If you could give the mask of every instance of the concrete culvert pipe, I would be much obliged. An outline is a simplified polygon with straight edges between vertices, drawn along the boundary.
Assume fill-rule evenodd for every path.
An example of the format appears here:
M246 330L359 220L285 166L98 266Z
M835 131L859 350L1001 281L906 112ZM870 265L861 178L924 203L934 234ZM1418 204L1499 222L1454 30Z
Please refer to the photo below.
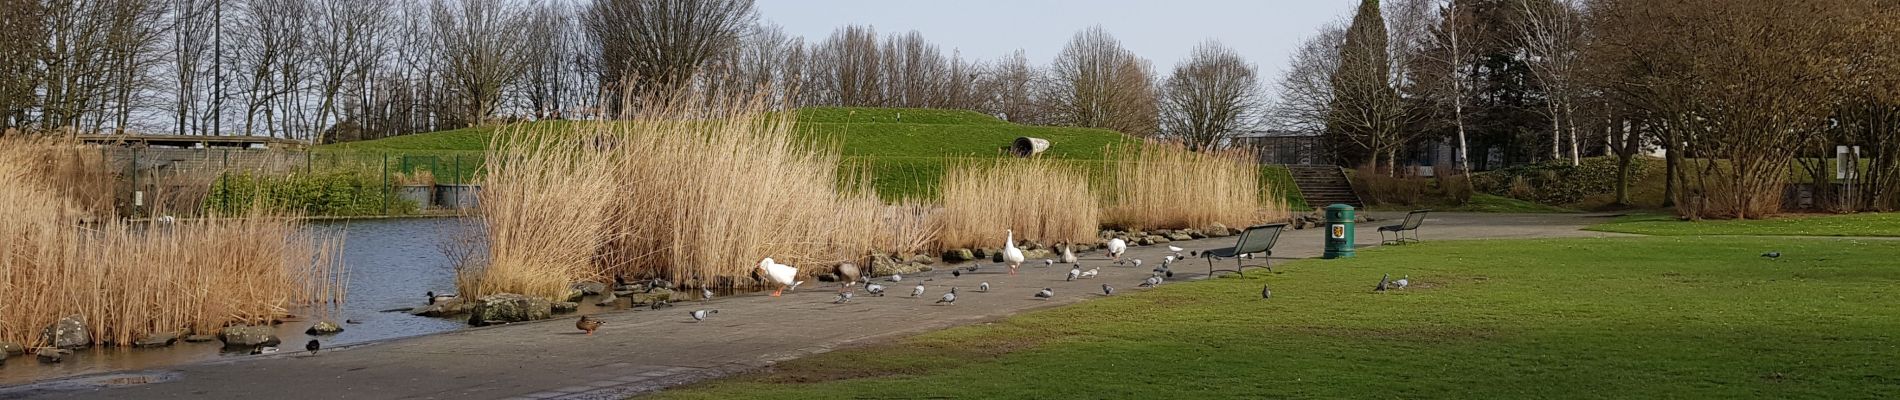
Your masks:
M1046 139L1027 137L1019 137L1014 140L1011 147L1012 153L1019 157L1027 157L1039 154L1047 150L1050 146L1050 142Z

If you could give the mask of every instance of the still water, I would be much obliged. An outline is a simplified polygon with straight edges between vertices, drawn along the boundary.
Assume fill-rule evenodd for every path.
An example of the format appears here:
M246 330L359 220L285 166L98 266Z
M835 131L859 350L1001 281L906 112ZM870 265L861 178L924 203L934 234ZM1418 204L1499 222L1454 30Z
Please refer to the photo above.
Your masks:
M331 347L456 330L467 326L463 321L412 316L405 313L380 311L423 305L426 291L454 292L453 271L441 246L468 229L474 229L469 220L457 218L312 221L310 228L342 233L344 239L340 257L348 271L347 300L334 320L346 329L339 334L317 337L327 347ZM29 355L13 356L0 365L0 386L15 385L42 380L104 372L147 369L220 358L247 356L249 349L224 349L220 342L188 343L181 341L172 347L153 349L95 347L77 351L59 364L42 364ZM310 337L303 333L315 320L298 319L276 326L283 351L301 351Z

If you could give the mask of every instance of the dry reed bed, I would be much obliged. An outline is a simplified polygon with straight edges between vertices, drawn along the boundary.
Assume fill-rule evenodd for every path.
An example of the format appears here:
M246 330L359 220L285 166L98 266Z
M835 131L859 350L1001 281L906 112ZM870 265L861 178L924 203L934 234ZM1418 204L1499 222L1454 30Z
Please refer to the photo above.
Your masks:
M826 271L828 266L872 253L913 250L927 242L930 229L919 222L928 212L881 203L862 176L839 176L837 151L805 144L794 135L792 113L768 114L756 102L652 109L627 121L579 125L568 131L506 131L490 153L480 209L488 222L490 256L485 267L468 268L459 281L464 294L484 295L504 291L550 297L549 293L565 293L570 282L623 274L631 278L661 277L680 282L697 278L706 283L750 287L756 263L764 257L799 267L806 276Z
M1219 223L1232 227L1243 227L1262 222L1287 218L1290 214L1285 205L1269 194L1252 155L1244 151L1191 152L1178 145L1150 143L1124 153L1124 159L1113 166L1112 179L1103 184L1105 203L1102 221L1108 226L1127 229L1200 228Z
M942 180L942 212L936 219L939 229L939 248L1000 247L1006 237L1005 228L1014 230L1017 241L1034 240L1043 243L1053 243L1058 241L1093 242L1099 229L1098 195L1090 190L1088 174L1056 162L1039 159L1026 160L999 159L991 162L971 162L949 168Z
M141 337L155 332L212 332L231 323L265 323L285 316L295 306L341 301L344 275L331 256L335 240L304 229L293 219L257 214L245 218L198 220L158 226L135 225L112 218L112 209L100 210L96 198L62 183L104 174L88 166L102 165L95 152L44 140L0 139L0 200L9 206L0 209L0 340L43 346L40 330L67 315L83 316L93 342L126 345Z

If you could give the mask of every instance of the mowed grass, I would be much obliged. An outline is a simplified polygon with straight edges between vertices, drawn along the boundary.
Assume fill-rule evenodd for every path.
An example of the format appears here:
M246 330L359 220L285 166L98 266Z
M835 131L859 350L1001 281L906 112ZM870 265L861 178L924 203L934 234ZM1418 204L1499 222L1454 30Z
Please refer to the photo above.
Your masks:
M660 399L909 398L1896 398L1900 387L1900 268L1890 262L1900 242L1736 237L1635 237L1506 241L1448 241L1366 250L1356 259L1299 261L1240 277L1171 284L1138 293L1128 281L1120 296L1016 316L996 323L962 327L785 362L768 372L709 382L653 395ZM1369 291L1382 273L1410 276L1411 288L1378 295ZM1756 256L1767 248L1786 254L1776 262ZM1258 298L1262 283L1274 287L1273 300Z
M1671 236L1710 235L1830 236L1900 237L1900 212L1835 215L1787 215L1758 220L1718 220L1684 221L1670 215L1646 214L1621 217L1611 222L1595 225L1585 229L1596 231Z

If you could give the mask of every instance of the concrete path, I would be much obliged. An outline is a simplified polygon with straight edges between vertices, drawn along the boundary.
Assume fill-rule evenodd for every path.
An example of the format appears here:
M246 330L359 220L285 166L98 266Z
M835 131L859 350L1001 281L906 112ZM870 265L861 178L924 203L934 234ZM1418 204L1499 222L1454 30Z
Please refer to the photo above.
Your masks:
M850 345L1000 318L1021 312L1098 298L1099 284L1107 283L1131 292L1151 268L1113 267L1099 251L1083 254L1081 265L1101 268L1102 277L1065 283L1066 267L1026 266L1013 278L996 266L954 279L945 270L890 283L890 297L860 297L845 305L833 304L835 284L822 284L779 298L751 295L701 302L686 302L662 311L634 310L600 314L608 323L594 336L584 336L572 326L577 316L359 345L310 356L298 353L178 366L162 370L84 377L0 389L0 398L119 398L156 399L251 398L304 399L482 399L515 398L613 399L763 367L776 362ZM1597 237L1622 235L1578 230L1605 219L1582 215L1523 215L1439 213L1426 220L1422 234L1426 240L1547 237ZM1276 249L1276 258L1317 257L1323 249L1321 229L1286 231ZM1381 221L1359 225L1356 232L1359 245L1377 245L1376 226L1395 222L1395 213L1372 213ZM1177 281L1204 277L1206 262L1193 260L1176 264ZM1132 248L1128 257L1144 258L1152 267L1167 251L1164 245ZM1233 237L1172 243L1193 250L1229 246ZM960 300L952 307L931 304L952 286L959 288ZM702 307L721 311L705 322L695 323L686 314ZM924 278L929 293L921 300L903 297ZM1055 300L1035 300L1031 296L1042 287L1055 288ZM994 287L990 293L975 293L977 283L987 281Z

